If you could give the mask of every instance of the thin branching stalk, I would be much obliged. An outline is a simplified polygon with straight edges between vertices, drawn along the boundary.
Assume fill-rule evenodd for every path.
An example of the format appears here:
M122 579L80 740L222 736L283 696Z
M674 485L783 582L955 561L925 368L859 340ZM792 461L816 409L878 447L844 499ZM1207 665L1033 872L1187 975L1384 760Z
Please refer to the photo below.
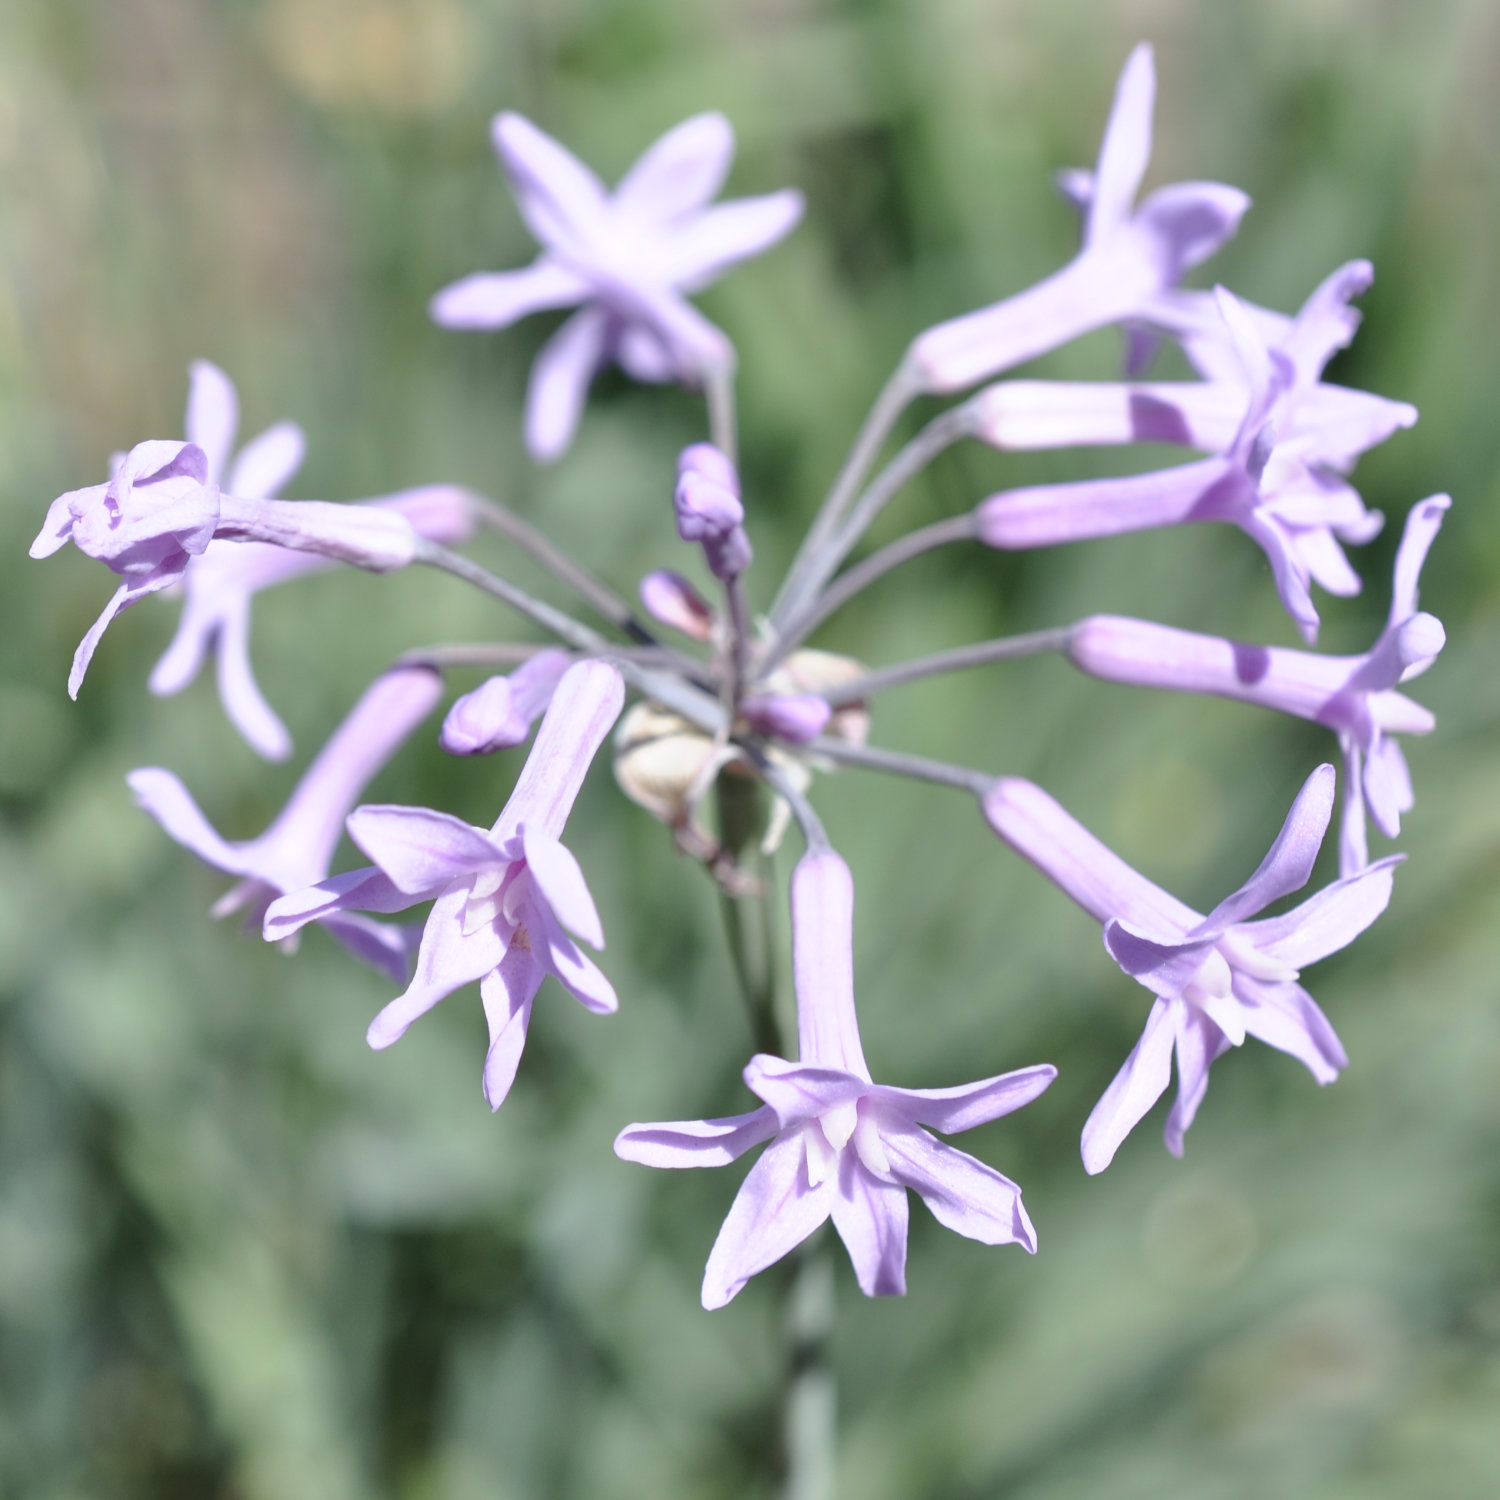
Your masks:
M1003 661L1013 660L1054 651L1066 651L1073 635L1073 627L1062 627L991 640L922 657L872 672L865 676L823 691L822 695L832 708L862 702L882 691L914 681Z
M842 764L918 780L968 792L981 798L990 790L996 778L991 774L918 756L871 746L856 746L840 740L825 737L814 741L810 748L815 752Z

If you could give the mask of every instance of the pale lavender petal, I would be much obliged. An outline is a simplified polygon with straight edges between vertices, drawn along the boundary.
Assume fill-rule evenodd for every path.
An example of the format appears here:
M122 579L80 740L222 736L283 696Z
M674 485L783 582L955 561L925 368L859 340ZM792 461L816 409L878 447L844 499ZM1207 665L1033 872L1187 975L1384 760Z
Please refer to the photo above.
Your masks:
M237 394L233 383L224 371L207 360L196 360L189 366L190 382L184 429L187 440L202 449L207 462L207 481L212 484L221 483L229 462L239 418Z
M654 142L621 179L612 196L612 207L644 223L661 224L680 218L708 203L722 188L735 150L734 134L728 118L717 112L705 112L683 121Z
M544 833L523 825L521 835L527 866L534 884L562 926L598 950L603 950L605 943L601 920L578 861L564 845Z
M1021 778L999 778L982 799L984 815L996 833L1102 924L1115 916L1167 940L1178 940L1201 920L1197 914L1139 874L1088 832L1040 787Z
M808 1182L801 1131L784 1133L771 1143L744 1180L707 1260L701 1302L708 1311L727 1305L751 1277L777 1261L804 1240L829 1217L838 1183L831 1176L815 1189Z
M902 1296L906 1292L905 1269L909 1212L905 1187L882 1181L866 1170L852 1151L844 1151L841 1157L837 1192L830 1201L833 1223L848 1252L861 1290L867 1296Z
M1244 390L1229 382L1126 384L1009 380L985 388L969 404L974 435L994 447L1012 451L1152 442L1176 444L1214 453L1228 452L1240 425L1245 405Z
M246 443L236 458L227 485L230 492L250 498L268 498L278 495L299 469L305 457L306 439L301 427L289 420L274 425Z
M1446 512L1452 504L1448 495L1437 495L1417 503L1408 514L1395 563L1389 623L1394 626L1414 615L1418 606L1418 580L1429 549L1441 526Z
M1182 1157L1185 1133L1191 1125L1208 1087L1210 1065L1232 1044L1224 1032L1206 1015L1190 1007L1184 1015L1176 1036L1178 1087L1177 1096L1164 1126L1164 1139L1168 1150L1175 1156Z
M567 935L546 905L536 900L529 907L535 926L528 930L527 940L531 943L539 961L575 999L595 1014L613 1014L618 1008L618 997L610 981Z
M497 968L481 979L481 995L490 1037L482 1075L483 1094L492 1111L498 1110L505 1100L514 1081L524 1046L535 997L545 976L545 970L531 950L513 944Z
M1321 1086L1332 1082L1349 1061L1330 1023L1308 993L1296 983L1267 984L1237 974L1235 992L1243 1004L1243 1018L1247 1033L1303 1062Z
M398 888L418 900L453 880L505 865L505 857L486 834L451 815L423 808L392 805L366 805L355 809L346 820L350 836Z
M491 128L493 144L516 193L519 209L529 228L544 245L573 253L590 249L606 218L606 192L595 174L558 142L519 114L504 112L494 117Z
M209 864L228 873L242 875L250 872L242 848L226 841L212 828L181 781L173 774L161 768L144 768L130 772L126 779L138 805L161 825L172 839L192 851Z
M226 493L221 496L216 536L239 542L258 542L310 553L374 572L387 572L406 567L416 555L416 534L410 522L398 512L381 506L307 501L258 500Z
M783 1127L791 1126L863 1097L871 1089L868 1078L840 1069L804 1065L766 1054L756 1054L741 1073L747 1087L775 1111Z
M590 290L588 282L553 258L544 255L525 268L507 272L470 274L438 291L429 302L429 314L433 321L447 328L477 330L501 329L534 312L574 305L586 299Z
M1304 886L1309 878L1332 814L1337 780L1333 765L1324 762L1313 771L1300 790L1273 845L1250 880L1209 914L1199 932L1216 935L1230 926L1242 922L1276 900Z
M1423 734L1430 733L1436 726L1435 715L1400 692L1380 691L1367 695L1366 705L1372 723L1379 729L1387 732Z
M440 896L428 916L412 982L404 993L381 1010L367 1029L367 1042L374 1050L382 1050L396 1042L412 1022L457 989L478 980L498 966L505 955L505 945L490 922L466 935L463 930L463 917L470 893L466 882Z
M632 1124L618 1133L613 1148L619 1158L656 1168L671 1169L723 1166L733 1161L748 1150L775 1135L780 1128L775 1111L765 1104L753 1111L735 1116L702 1120Z
M1125 972L1159 996L1170 999L1179 996L1199 973L1214 948L1214 936L1177 944L1161 944L1153 941L1117 920L1112 920L1104 926L1103 939L1105 948Z
M1172 1054L1176 1033L1184 1017L1185 1003L1158 998L1154 1003L1140 1039L1086 1121L1082 1136L1082 1160L1089 1174L1096 1174L1107 1168L1125 1138L1161 1095L1170 1083Z
M1349 562L1333 532L1324 526L1296 532L1294 545L1302 566L1314 581L1326 591L1338 597L1354 597L1362 590L1362 581Z
M84 676L105 630L114 618L139 600L170 585L175 580L173 575L166 574L159 577L123 582L80 642L73 657L67 687L69 697L76 700Z
M787 189L762 196L731 201L708 208L677 226L665 237L656 264L659 274L680 291L691 293L702 289L738 262L762 253L787 235L801 219L804 209L803 195L795 189Z
M63 493L49 505L42 528L29 547L28 554L32 559L40 560L53 555L71 540L76 517L90 507L103 503L108 490L108 485L97 485Z
M903 1089L877 1085L869 1095L882 1109L911 1124L923 1125L945 1134L961 1133L1015 1111L1038 1097L1056 1077L1057 1070L1050 1065L1038 1065L950 1088L927 1090Z
M1405 856L1393 855L1361 870L1358 874L1334 882L1283 915L1240 926L1236 935L1248 939L1258 951L1296 971L1347 946L1385 910L1391 897L1395 869Z
M357 913L339 913L323 919L321 925L351 954L386 976L393 984L404 985L408 982L423 928L421 923L382 923Z
M1346 732L1339 735L1345 766L1345 779L1340 834L1340 875L1348 878L1369 865L1367 836L1365 824L1365 801L1363 785L1363 756L1355 736Z
M1124 477L1019 488L994 494L975 508L979 540L993 548L1021 550L1174 525L1193 520L1222 518L1215 512L1229 507L1244 487L1238 472L1222 459L1212 458L1166 470Z
M532 723L546 709L557 686L572 661L568 653L561 650L543 650L508 676L494 676L480 687L456 700L445 719L439 741L447 752L459 755L486 754L523 743L530 733Z
M419 899L402 892L376 867L364 867L288 893L270 904L265 913L263 935L267 941L280 941L294 934L310 922L321 921L340 911L371 911L389 914L407 909Z
M316 756L276 820L256 842L257 857L283 890L292 891L321 879L327 871L350 810L368 783L434 708L442 692L441 675L427 666L397 667L382 674L369 687ZM398 910L400 906L365 909Z
M1365 800L1373 820L1385 837L1394 838L1400 834L1400 814L1410 810L1414 800L1412 786L1404 755L1396 740L1383 735L1376 739L1366 754L1363 783Z
M881 1140L888 1157L893 1178L918 1193L939 1222L958 1233L987 1245L1018 1243L1030 1253L1036 1252L1035 1232L1022 1203L1020 1189L1014 1182L975 1158L916 1129L882 1131Z
M852 944L854 889L850 869L838 855L831 851L806 854L797 864L791 880L794 986L797 1001L799 1056L803 1064L839 1070L869 1081L870 1077L860 1042L854 998Z
M679 373L678 359L675 353L656 331L647 324L631 321L620 330L614 346L614 357L622 369L634 379L643 383L662 384L676 381Z
M1142 42L1132 52L1120 74L1096 166L1089 185L1089 208L1085 240L1091 244L1126 225L1149 161L1156 80L1151 45Z
M522 823L548 837L559 838L593 758L624 706L624 683L617 668L600 661L582 661L571 666L558 683L526 763L509 800L492 830L493 841L500 846L516 834Z
M1129 227L1129 237L1139 244L1152 265L1161 286L1167 286L1217 251L1234 234L1250 204L1248 196L1238 189L1218 183L1192 182L1166 186L1149 195L1141 204Z
M405 517L419 536L442 545L457 546L466 542L474 535L476 509L470 492L459 486L444 484L432 484L410 488L364 502L371 506L395 511Z
M187 585L187 593L174 637L153 669L148 682L149 691L158 696L172 695L185 689L197 676L226 609L223 603L207 604L191 585L193 571L203 564L204 558L197 558L190 564L184 580ZM240 601L228 608L244 608Z
M1299 382L1309 386L1316 382L1332 355L1350 343L1361 321L1361 312L1349 306L1349 302L1369 289L1374 279L1373 267L1367 260L1355 260L1342 265L1324 279L1304 303L1281 347L1296 369Z
M551 462L561 456L572 442L589 388L605 354L610 320L608 314L592 304L571 316L544 345L533 365L528 389L525 430L528 450L538 462Z
M596 274L595 283L601 299L623 320L647 322L673 352L679 379L695 385L709 372L733 367L735 351L727 336L676 291L606 269Z
M1251 511L1240 520L1241 529L1261 546L1269 562L1280 599L1308 644L1316 643L1320 622L1317 611L1311 600L1305 568L1283 530L1263 514Z
M229 608L222 613L216 634L216 660L218 689L226 715L249 744L266 759L279 762L291 756L293 745L289 731L264 697L255 679L249 656L249 604L247 596L238 608Z

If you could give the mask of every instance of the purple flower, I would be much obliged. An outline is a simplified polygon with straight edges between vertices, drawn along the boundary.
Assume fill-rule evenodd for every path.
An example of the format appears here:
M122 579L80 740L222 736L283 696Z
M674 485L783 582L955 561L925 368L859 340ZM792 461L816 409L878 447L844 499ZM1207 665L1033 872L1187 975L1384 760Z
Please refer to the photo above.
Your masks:
M913 342L906 362L920 389L930 393L954 392L1045 352L1103 325L1138 317L1188 270L1210 256L1234 233L1250 201L1237 189L1214 183L1180 183L1160 189L1132 207L1150 156L1155 79L1151 48L1143 43L1134 50L1121 74L1095 171L1066 173L1064 189L1085 214L1082 249L1073 261L1049 278L1011 299L929 329Z
M1034 1253L1036 1239L1016 1184L977 1160L936 1139L923 1126L948 1134L970 1129L1018 1109L1046 1090L1056 1069L1041 1065L946 1090L907 1090L873 1084L862 1051L854 1005L852 950L853 883L847 865L831 851L804 856L794 872L791 891L800 1063L758 1054L744 1070L745 1083L764 1103L751 1113L719 1119L631 1125L619 1133L614 1146L620 1158L663 1168L724 1166L760 1142L772 1142L746 1177L709 1256L702 1291L704 1308L723 1307L756 1274L784 1256L830 1217L850 1254L861 1289L869 1296L904 1294L909 1188L919 1193L940 1223L984 1244L1018 1243Z
M685 300L735 264L776 244L800 219L803 198L793 190L708 206L724 182L735 146L729 121L717 113L699 114L669 131L636 162L611 195L585 164L519 114L501 113L492 122L492 138L524 219L544 252L524 270L470 275L440 291L431 302L432 317L449 328L500 329L535 311L583 305L546 344L532 370L526 422L527 447L539 461L556 460L572 441L589 385L599 369L612 358L637 380L698 382L708 372L733 362L729 341Z
M1336 777L1331 764L1315 769L1299 794L1271 850L1248 882L1204 918L1138 874L1089 833L1042 789L1020 778L1000 778L982 800L985 816L997 833L1103 925L1105 947L1121 968L1156 995L1143 1035L1083 1127L1082 1156L1090 1174L1106 1168L1123 1140L1168 1087L1175 1044L1179 1091L1165 1128L1166 1145L1177 1156L1206 1090L1210 1065L1224 1050L1251 1035L1301 1060L1321 1085L1332 1081L1348 1060L1323 1012L1298 982L1300 968L1346 946L1386 909L1399 856L1393 856L1326 887L1290 911L1270 919L1247 921L1268 904L1306 885L1331 815Z
M739 706L740 713L752 728L762 734L779 738L793 744L808 744L818 737L831 721L833 711L825 698L816 694L757 694L743 698Z
M1368 865L1365 807L1382 833L1394 839L1400 832L1400 814L1413 806L1411 780L1395 733L1428 733L1436 724L1430 712L1395 689L1428 669L1445 643L1440 621L1417 610L1417 582L1423 562L1451 501L1444 495L1421 501L1409 514L1397 557L1389 621L1371 649L1362 655L1342 657L1240 643L1119 617L1097 616L1082 621L1069 635L1068 657L1086 673L1113 681L1223 696L1258 704L1325 725L1338 733L1346 771L1340 843L1340 874L1350 877Z
M732 461L711 443L697 443L684 449L679 459L674 505L678 532L682 541L701 543L707 565L716 578L726 581L741 575L753 559L753 550L743 526L744 514L738 477Z
M539 652L511 674L493 676L479 688L457 699L444 720L440 740L443 749L455 755L479 755L522 744L529 735L532 723L544 712L572 659L565 650L549 649Z
M611 1013L619 1003L609 982L567 935L573 933L597 949L605 945L600 920L576 859L558 840L589 765L623 706L624 683L615 667L593 660L571 666L558 685L522 774L495 826L487 833L446 814L415 807L366 805L348 817L348 833L376 865L326 880L274 902L266 913L265 936L276 941L308 923L347 910L393 912L432 900L412 983L373 1020L366 1039L377 1050L393 1044L414 1020L461 986L479 981L491 1038L483 1075L485 1098L497 1110L514 1081L536 992L549 973L591 1011Z
M1218 308L1242 361L1246 404L1233 441L1224 455L1162 471L1120 478L1033 487L1002 492L982 502L976 511L978 538L993 547L1016 550L1189 522L1222 521L1237 525L1266 551L1283 603L1310 644L1316 639L1319 619L1308 589L1311 579L1339 596L1356 594L1361 586L1338 541L1367 542L1379 531L1384 517L1366 510L1359 496L1327 459L1328 449L1365 441L1367 425L1358 436L1324 437L1319 430L1299 432L1292 418L1300 395L1315 378L1331 349L1301 359L1284 349L1268 351L1252 318L1228 292L1217 289ZM1311 320L1327 331L1321 314Z
M51 556L70 540L87 555L103 562L124 580L76 650L67 688L74 699L102 634L112 619L135 602L178 581L191 559L209 546L219 519L219 491L209 479L204 451L192 443L155 440L139 444L126 455L107 483L65 493L51 504L42 530L29 550L33 559Z
M270 760L285 760L292 752L291 737L255 681L249 655L250 601L261 589L333 566L326 556L260 543L219 540L189 561L182 576L184 602L177 632L150 676L150 691L163 696L180 692L196 678L210 649L214 652L221 700L227 716L253 748ZM234 440L238 422L238 399L233 383L219 367L201 359L192 365L185 435L205 453L208 481L250 500L268 499L277 495L299 469L305 449L304 434L295 423L281 421L252 439L235 456ZM400 512L421 536L450 545L467 540L473 529L468 498L461 489L432 485L366 503Z
M166 769L148 768L133 771L127 779L139 805L162 825L170 836L216 868L241 879L212 909L216 917L244 909L246 926L259 927L269 903L289 891L297 891L325 877L349 812L362 790L436 704L442 692L441 676L427 667L394 668L375 681L314 760L276 820L257 838L242 842L227 842L211 827L180 780ZM329 932L352 953L386 973L394 982L406 982L413 949L413 929L375 922L359 914L336 912L321 919Z
M1180 339L1205 379L1198 381L1113 383L1096 382L1003 381L985 389L971 401L974 435L995 447L1009 451L1153 442L1179 444L1219 455L1230 451L1243 421L1248 397L1245 371L1213 294L1181 291L1174 295L1192 311L1181 319ZM1359 455L1417 420L1414 406L1321 380L1322 367L1334 351L1348 344L1360 317L1347 301L1367 288L1373 276L1368 262L1356 261L1338 269L1313 293L1296 319L1241 303L1270 350L1291 362L1297 375L1277 406L1277 447L1268 465L1274 485L1277 467L1295 463L1347 473Z

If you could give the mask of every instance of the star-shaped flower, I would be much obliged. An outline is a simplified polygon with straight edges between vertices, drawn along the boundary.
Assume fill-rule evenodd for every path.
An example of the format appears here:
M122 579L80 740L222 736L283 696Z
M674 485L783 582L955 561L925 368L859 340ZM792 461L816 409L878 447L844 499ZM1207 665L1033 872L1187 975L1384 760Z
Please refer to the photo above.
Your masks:
M571 443L590 384L598 370L613 359L638 381L699 383L709 373L733 363L732 345L686 299L737 263L776 244L799 220L804 202L796 190L711 205L727 174L734 150L733 129L720 113L703 113L676 126L645 152L611 194L589 168L523 116L506 112L494 117L492 138L523 218L544 249L536 261L520 271L472 274L438 292L430 305L434 320L451 328L498 329L540 310L580 306L543 348L532 370L526 416L527 447L542 462L557 459Z
M1017 1243L1034 1252L1036 1238L1015 1182L929 1134L963 1132L1020 1108L1046 1090L1057 1070L1044 1064L944 1090L908 1090L874 1084L863 1056L854 1004L852 948L853 881L847 865L833 852L811 853L799 862L791 883L800 1062L757 1054L744 1071L744 1081L765 1103L748 1114L716 1119L630 1125L617 1136L614 1150L623 1159L663 1168L724 1166L763 1141L771 1142L742 1185L709 1256L702 1291L704 1308L723 1307L756 1274L784 1256L830 1217L848 1250L861 1288L868 1296L904 1294L909 1189L919 1193L939 1223L986 1244Z
M1386 909L1398 855L1330 885L1281 916L1250 922L1264 907L1306 885L1331 816L1336 778L1332 765L1322 765L1308 778L1266 858L1247 883L1204 918L1141 876L1079 824L1041 788L1020 778L1000 778L982 800L985 815L995 831L1102 924L1105 947L1124 970L1156 995L1142 1037L1088 1119L1082 1138L1083 1162L1091 1174L1107 1168L1120 1144L1169 1085L1175 1045L1179 1093L1165 1126L1166 1145L1176 1155L1206 1091L1212 1061L1250 1034L1302 1061L1321 1085L1332 1081L1348 1060L1329 1022L1298 981L1300 968L1346 946Z
M350 836L376 864L289 894L267 909L264 931L269 941L284 938L310 922L348 911L396 912L432 900L411 985L374 1018L366 1039L379 1050L397 1041L411 1023L454 991L478 980L491 1037L483 1075L483 1092L497 1110L511 1087L520 1058L535 996L548 973L595 1013L613 1012L619 1003L609 982L568 936L569 931L597 949L605 944L600 920L576 859L558 840L588 767L623 706L624 684L616 668L595 660L573 665L559 682L518 783L494 827L486 832L445 814L422 808L372 805L356 809L347 821Z

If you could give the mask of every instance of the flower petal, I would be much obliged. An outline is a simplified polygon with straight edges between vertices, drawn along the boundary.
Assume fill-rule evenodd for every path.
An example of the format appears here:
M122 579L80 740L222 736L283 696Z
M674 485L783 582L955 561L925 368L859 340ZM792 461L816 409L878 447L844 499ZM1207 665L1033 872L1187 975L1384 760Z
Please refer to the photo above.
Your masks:
M704 1120L632 1124L618 1133L613 1148L621 1159L653 1167L669 1169L725 1166L748 1150L775 1135L780 1128L775 1111L765 1104L753 1111L739 1115Z
M1276 900L1304 886L1309 879L1332 814L1337 778L1333 765L1324 762L1312 772L1298 794L1273 845L1250 880L1211 912L1198 931L1215 935L1253 915Z
M1103 939L1105 948L1125 972L1159 996L1170 999L1179 996L1198 974L1214 950L1214 936L1173 944L1157 943L1116 919L1104 926Z
M169 571L142 579L131 579L121 583L99 616L83 637L75 651L67 685L69 697L76 700L84 676L105 630L116 617L142 598L170 586L176 579L177 573Z
M242 848L225 840L212 828L179 778L161 768L144 768L130 772L126 779L138 805L159 823L172 839L214 867L231 874L242 875L251 873Z
M470 891L466 882L440 896L427 917L412 981L405 992L379 1011L367 1030L367 1042L372 1049L383 1050L401 1037L412 1022L457 989L476 981L500 964L507 948L491 923L467 935L463 930L463 918Z
M1395 869L1405 858L1395 854L1331 884L1282 916L1242 925L1237 934L1249 939L1260 952L1296 971L1347 946L1385 910L1391 896Z
M230 474L227 487L232 493L249 498L270 498L279 494L301 466L306 453L306 437L301 427L289 420L274 425L250 440L239 452Z
M735 152L733 128L725 115L712 111L695 115L672 128L649 147L621 179L612 196L611 208L643 223L662 224L675 220L708 203L721 190Z
M528 450L538 462L552 462L566 451L577 429L588 389L606 353L610 316L598 306L588 305L573 315L554 333L538 354L532 368L528 390L525 428Z
M558 839L594 757L624 705L624 682L618 670L608 663L592 660L575 663L559 680L521 775L490 836L502 847L524 824L536 833Z
M494 117L491 127L492 142L515 192L521 215L537 239L547 246L567 252L587 251L595 242L607 218L607 197L603 186L594 173L562 145L519 114L504 111Z
M212 362L199 359L189 366L190 382L184 429L187 441L198 446L203 452L207 461L207 481L212 484L221 483L229 462L239 418L238 400L235 386L226 373Z
M498 1110L506 1098L514 1081L525 1042L534 999L545 976L545 969L530 949L513 944L497 967L481 979L481 996L489 1030L490 1041L485 1060L482 1079L484 1096L492 1111Z
M860 1288L867 1297L905 1295L905 1268L909 1212L906 1187L882 1181L864 1168L853 1151L841 1152L837 1191L831 1201L831 1214L835 1227L850 1256Z
M847 1071L794 1063L769 1054L756 1054L741 1073L747 1087L775 1111L784 1128L852 1103L870 1090L869 1079Z
M274 762L283 761L291 755L293 746L288 730L262 694L255 679L249 656L250 599L246 595L221 614L215 641L218 690L227 716L246 741L263 757Z
M383 974L394 984L404 985L408 982L423 928L421 923L382 923L357 913L339 913L322 919L321 925L351 954Z
M481 831L451 815L423 808L392 805L363 805L348 816L347 825L351 838L381 869L396 887L418 900L451 881L508 863L494 843Z
M1090 1175L1103 1171L1110 1163L1123 1141L1166 1089L1170 1081L1172 1053L1176 1034L1186 1009L1184 1002L1156 999L1140 1039L1086 1121L1082 1136L1082 1159Z
M310 922L323 920L336 912L353 910L392 913L407 909L421 899L402 892L379 870L372 866L331 877L306 888L291 891L271 903L265 912L263 934L267 941L277 942L291 936Z
M772 1265L803 1241L830 1216L837 1180L831 1176L815 1189L808 1182L801 1131L781 1133L767 1148L745 1179L719 1232L706 1264L701 1303L709 1311L726 1305L752 1276Z
M1182 1157L1185 1131L1190 1127L1207 1089L1211 1063L1231 1045L1230 1039L1210 1017L1189 1008L1177 1032L1176 1045L1178 1093L1164 1127L1164 1143L1174 1156Z
M1020 1189L1014 1182L975 1158L916 1129L882 1130L881 1137L894 1179L919 1193L935 1218L947 1228L984 1244L1020 1243L1028 1252L1036 1253L1035 1231L1022 1203Z
M1038 1065L946 1089L921 1090L876 1086L869 1094L886 1111L913 1124L919 1124L946 1134L960 1133L1015 1111L1037 1098L1056 1077L1057 1069L1050 1065Z
M439 325L454 329L487 330L504 328L534 312L575 305L589 296L589 283L550 256L542 256L526 267L508 272L471 274L439 290L429 302L429 315Z
M802 1064L839 1070L869 1081L870 1076L861 1047L854 999L852 941L854 890L850 869L838 855L830 851L805 855L795 868L791 883L794 985L797 1000L799 1055Z
M598 950L604 949L605 940L598 912L577 860L565 846L545 834L523 826L521 833L527 866L535 886L562 926Z
M719 204L693 216L666 235L660 254L659 273L672 285L686 294L701 290L735 264L765 251L787 235L799 223L804 211L804 196L793 188L773 193Z
M1021 777L999 777L981 800L984 815L996 833L1102 924L1116 917L1168 941L1177 941L1201 920L1197 914L1135 871L1078 823L1044 790Z
M1144 42L1133 50L1119 77L1091 183L1085 242L1091 244L1126 225L1150 157L1156 81L1152 48Z
M1332 1082L1347 1064L1348 1058L1330 1023L1305 989L1295 983L1267 984L1237 974L1236 991L1243 1004L1247 1033L1303 1062L1321 1086Z
M543 965L574 998L595 1014L610 1014L618 1009L618 997L610 981L565 933L547 906L540 901L534 901L528 906L532 924L528 929L529 939Z
M1440 494L1421 501L1409 511L1395 563L1389 624L1395 626L1416 613L1418 605L1418 580L1429 549L1441 526L1446 512L1451 506L1450 496Z

